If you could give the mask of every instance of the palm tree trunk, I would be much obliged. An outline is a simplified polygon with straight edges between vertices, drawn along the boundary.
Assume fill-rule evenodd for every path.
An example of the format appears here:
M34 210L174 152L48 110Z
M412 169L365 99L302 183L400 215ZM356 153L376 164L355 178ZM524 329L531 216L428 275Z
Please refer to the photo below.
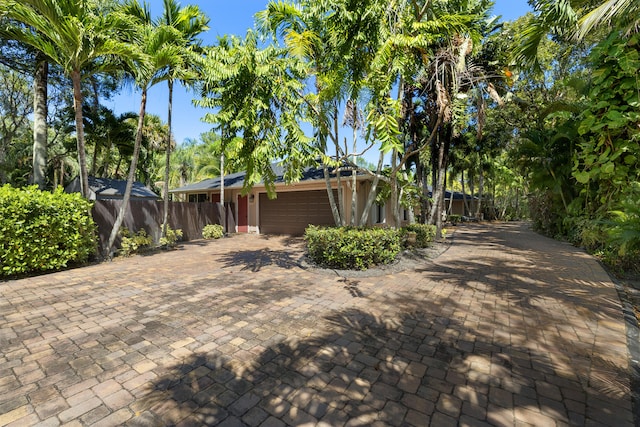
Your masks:
M137 166L142 138L142 130L144 122L144 118L146 109L147 95L147 91L145 88L142 92L139 116L134 147L134 151L132 157L124 195L115 221L104 254L105 258L110 258L112 249L121 226L124 220L127 210L131 194Z
M37 185L40 189L44 189L46 184L47 150L48 139L47 116L47 96L48 74L48 62L39 56L34 81L34 107L33 130L33 183Z
M466 216L468 211L470 214L469 206L467 198L466 190L465 186L464 169L461 172L461 183L463 199L463 216Z
M171 77L168 81L169 94L168 107L168 115L167 119L168 131L166 147L165 170L163 192L164 207L163 216L162 237L166 237L168 222L169 198L168 200L169 180L169 175L171 151L172 114L173 83Z
M82 103L81 80L80 70L74 70L71 74L73 84L74 100L75 120L77 143L78 156L80 171L80 183L81 193L84 198L89 199L88 172L87 171L84 132L83 124Z
M484 184L483 172L481 168L479 171L478 182L478 199L476 209L476 213L475 215L477 219L481 219L482 202L483 198Z
M99 93L96 79L93 76L91 79L91 84L93 93L93 97L92 112L94 116L94 120L98 120L99 100ZM97 168L97 160L99 152L99 143L97 139L94 142L94 149L92 159L91 168L88 174L95 177Z

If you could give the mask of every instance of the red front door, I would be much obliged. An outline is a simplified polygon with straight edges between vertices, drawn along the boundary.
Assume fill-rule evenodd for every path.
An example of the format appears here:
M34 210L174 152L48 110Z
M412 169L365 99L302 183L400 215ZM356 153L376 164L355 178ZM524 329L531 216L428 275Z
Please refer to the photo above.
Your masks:
M248 232L248 196L238 196L238 202L237 206L238 211L237 228L238 232Z

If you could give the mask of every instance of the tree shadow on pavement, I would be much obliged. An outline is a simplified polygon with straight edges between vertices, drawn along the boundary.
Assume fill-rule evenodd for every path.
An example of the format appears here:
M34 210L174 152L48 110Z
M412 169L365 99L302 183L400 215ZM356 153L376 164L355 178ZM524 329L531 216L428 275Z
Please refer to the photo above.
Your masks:
M535 425L558 422L583 426L589 420L609 425L633 425L619 400L623 392L617 389L609 395L582 383L569 366L567 372L559 371L557 361L550 359L546 351L537 351L528 346L500 344L491 330L483 330L467 320L457 318L458 306L456 300L444 299L430 306L419 303L408 297L389 302L399 311L374 314L357 309L348 309L329 315L318 321L314 329L301 329L295 334L266 346L258 342L241 341L205 352L195 351L181 363L170 366L144 391L136 404L137 416L130 421L131 425L290 425L316 424L361 426L378 425L511 425L527 421Z
M289 250L272 250L266 248L257 250L246 250L233 252L219 256L219 260L223 264L223 268L242 266L241 270L248 270L252 272L258 272L263 268L269 266L276 266L283 269L304 268L300 260L295 257Z

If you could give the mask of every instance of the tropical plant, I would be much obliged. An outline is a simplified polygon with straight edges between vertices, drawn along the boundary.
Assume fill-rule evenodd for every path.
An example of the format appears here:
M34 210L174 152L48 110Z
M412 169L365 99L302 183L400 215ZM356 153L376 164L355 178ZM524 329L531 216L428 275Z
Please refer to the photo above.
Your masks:
M164 248L171 248L175 247L178 241L183 237L183 233L181 229L173 230L169 225L166 232L166 236L161 237L159 240L159 245Z
M84 199L80 195L64 193L61 187L51 192L41 191L35 186L18 189L5 185L0 188L0 276L9 276L36 271L56 270L67 266L71 263L84 263L95 253L96 237L95 225L90 214L91 203Z
M105 254L109 256L125 216L135 178L140 149L142 140L148 88L154 83L158 81L158 75L161 70L172 65L177 61L179 48L172 42L176 32L170 27L164 26L153 26L148 6L142 7L137 0L130 0L123 6L123 12L132 18L136 25L137 31L133 40L139 43L134 45L137 49L127 70L132 76L142 93L134 148L126 186L122 201L107 244ZM167 237L166 230L162 237Z
M22 25L2 26L0 30L0 36L21 42L39 51L49 60L59 65L71 79L73 84L76 136L82 195L88 197L88 179L82 109L83 101L81 86L82 77L89 74L116 68L121 58L131 56L131 45L123 41L123 35L127 34L129 27L121 15L112 10L98 10L95 3L85 0L6 0L0 7L0 15Z
M200 10L197 6L191 5L181 8L179 3L175 0L163 0L164 9L161 17L155 24L164 26L173 30L174 38L172 42L176 49L174 59L165 68L164 78L167 82L169 91L167 125L169 130L166 139L166 152L165 173L163 190L164 212L162 235L166 237L168 224L169 198L169 173L171 150L172 115L173 101L173 89L175 81L189 82L196 77L195 66L197 58L194 54L200 50L200 42L197 37L203 32L208 30L207 26L209 19Z
M33 111L28 84L18 73L0 64L0 184L8 183L8 176L13 170L18 169L17 160L14 155L13 147L26 139L29 129L29 116Z
M215 129L221 133L221 154L229 155L242 163L247 173L244 185L246 190L263 179L269 193L273 196L275 175L271 167L273 159L283 158L288 168L284 179L291 181L299 177L302 168L312 162L316 153L308 143L310 139L304 135L300 120L303 116L304 101L300 94L304 87L304 74L302 64L294 58L286 57L285 50L272 46L259 50L257 35L250 30L243 41L235 36L220 39L217 46L210 49L204 59L201 92L204 97L196 102L200 106L219 109L215 114L207 114L204 120L215 125Z
M224 230L222 226L218 224L209 224L204 226L202 231L202 235L204 239L218 239L224 237Z

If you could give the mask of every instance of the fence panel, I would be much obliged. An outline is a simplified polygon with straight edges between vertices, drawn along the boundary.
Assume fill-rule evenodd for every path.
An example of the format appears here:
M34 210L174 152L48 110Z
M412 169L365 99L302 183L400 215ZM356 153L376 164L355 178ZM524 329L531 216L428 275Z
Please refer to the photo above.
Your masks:
M169 207L169 224L171 228L183 230L183 240L192 240L202 238L202 228L208 224L220 224L220 208L213 203L170 202ZM162 201L131 200L122 226L134 232L144 229L157 243L161 235L164 207ZM105 248L119 209L123 200L97 200L92 211L93 218L97 225L99 237L99 249L102 254ZM120 237L116 241L116 248L120 243Z

